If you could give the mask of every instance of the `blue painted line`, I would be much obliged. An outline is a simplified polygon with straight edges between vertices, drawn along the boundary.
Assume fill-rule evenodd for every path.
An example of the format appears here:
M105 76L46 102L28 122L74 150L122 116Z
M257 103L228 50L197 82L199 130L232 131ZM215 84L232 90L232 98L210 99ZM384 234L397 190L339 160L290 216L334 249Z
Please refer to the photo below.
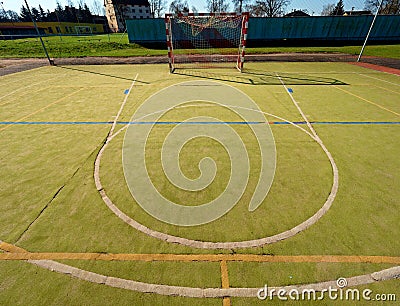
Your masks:
M400 124L400 122L389 122L391 121L385 122L353 122L341 121L323 122L317 121L315 122L310 122L311 124L320 125L396 125ZM292 123L287 122L269 122L269 124L278 125L288 125ZM301 122L292 122L297 125L303 125L307 123L303 121Z
M302 125L307 123L303 121L299 122L292 122L292 123L279 121L277 122L269 122L269 124L278 125L288 125L293 124L291 123L298 125Z
M223 124L236 125L248 125L263 124L266 122L246 122L234 121L218 122L220 121L212 122L195 121L193 122L169 121L148 122L146 121L129 122L131 121L120 121L116 124L125 125L129 124L132 125L175 125L179 124L196 125L219 125ZM53 121L24 121L20 122L10 121L0 121L0 125L109 125L114 123L111 121L60 121L59 122ZM316 121L314 122L310 122L311 124L320 125L399 125L400 121L396 122L390 121L382 121L378 122L370 121L363 122L351 121ZM268 122L269 124L274 125L287 125L292 124L288 122L276 121L273 122ZM307 123L303 121L292 122L297 125L303 125Z
M313 124L319 124L338 125L393 125L400 124L400 122L393 122L389 121L375 122L371 121L367 122L361 122L343 121L334 121L332 122L310 122Z
M52 121L46 122L28 122L22 121L24 122L18 122L7 121L3 122L0 122L0 125L95 125L112 124L112 122L89 122L91 121L84 122L86 121L80 122L56 122Z
M228 121L224 122L214 121L216 122L200 121L185 122L177 121L163 121L153 122L140 121L136 122L117 122L120 124L142 125L155 125L153 124L162 125L175 125L179 124L190 125L219 125L223 124L238 125L249 125L262 124L265 122L244 122Z
M127 121L120 121L116 123L124 125L128 124L133 125L172 125L183 124L194 125L198 124L207 125L207 124L214 125L226 124L237 125L247 125L262 124L265 122L234 122L236 121L228 122L200 122L202 121L194 122L167 121L150 122L144 121L131 122ZM29 121L18 122L8 121L0 122L0 125L95 125L114 124L111 121L93 122L84 121L80 122L76 122L62 121L58 122L50 121L45 122Z

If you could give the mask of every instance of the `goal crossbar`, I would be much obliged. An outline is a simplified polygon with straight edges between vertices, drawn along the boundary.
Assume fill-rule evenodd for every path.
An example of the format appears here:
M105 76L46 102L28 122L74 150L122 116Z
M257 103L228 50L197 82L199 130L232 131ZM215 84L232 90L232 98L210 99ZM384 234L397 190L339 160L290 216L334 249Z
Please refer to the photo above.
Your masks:
M183 13L181 14L166 14L165 18L166 34L170 72L172 73L178 68L194 67L199 68L208 68L219 67L224 64L233 62L239 71L243 70L247 40L249 13Z

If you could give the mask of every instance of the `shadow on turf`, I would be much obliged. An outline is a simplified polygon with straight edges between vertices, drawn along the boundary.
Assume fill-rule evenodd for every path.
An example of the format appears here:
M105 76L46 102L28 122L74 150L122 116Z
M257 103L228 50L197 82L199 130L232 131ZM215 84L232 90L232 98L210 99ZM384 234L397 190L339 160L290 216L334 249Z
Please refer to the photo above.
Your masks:
M63 69L65 69L82 72L98 75L115 78L124 80L133 81L134 81L134 78L127 78L119 76L113 75L97 72L90 71L82 69L75 68L63 66L56 66ZM134 82L139 83L146 84L150 84L150 83L142 81L137 80Z
M174 73L178 75L190 76L199 78L245 84L254 85L282 85L281 80L287 85L349 85L337 79L294 73L280 73L266 72L259 70L245 70L244 72L235 74L226 74L202 71L199 69L194 70L184 69L176 69Z

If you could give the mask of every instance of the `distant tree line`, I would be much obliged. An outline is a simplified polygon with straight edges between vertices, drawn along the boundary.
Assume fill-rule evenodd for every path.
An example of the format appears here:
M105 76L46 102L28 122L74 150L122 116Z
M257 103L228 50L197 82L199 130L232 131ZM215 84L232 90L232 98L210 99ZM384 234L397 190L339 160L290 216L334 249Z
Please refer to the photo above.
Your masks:
M245 11L250 12L251 16L256 17L276 17L283 16L287 8L291 3L291 0L211 0L206 0L206 10L209 12L219 12L234 11L239 13ZM330 16L341 16L345 14L345 1L340 0L336 3L332 3L324 6L321 15ZM181 13L196 12L199 10L195 6L190 7L187 0L175 0L170 3L169 10L170 13ZM383 3L378 14L400 14L400 0L383 0ZM365 0L365 10L375 12L379 5L381 0ZM156 17L161 17L160 9ZM150 0L151 3L160 0Z
M384 15L400 15L400 0L383 0L380 8L378 13ZM334 3L328 4L324 6L321 15L326 16L345 15L344 2L345 1L341 0L335 5ZM382 0L365 0L365 5L364 9L372 13L376 12Z
M64 22L87 23L93 23L93 18L97 15L93 15L87 4L83 1L79 1L78 8L74 7L71 2L69 6L62 7L58 1L57 6L54 11L47 10L45 11L40 4L37 8L33 7L30 8L32 16L36 21L43 22ZM13 11L9 10L7 11L0 7L0 22L30 22L31 20L28 9L23 5L20 10L19 14ZM97 3L96 1L92 4L94 5Z
M379 10L379 14L387 14L389 15L400 14L400 1L398 0L383 0L382 5ZM380 2L380 0L366 0L366 4L365 5L366 9L368 9L374 12L378 9Z
M230 1L226 0L206 0L206 10L209 12L222 12L233 11L238 13L245 12L250 12L251 15L257 17L273 17L282 16L286 7L290 4L291 0L234 0ZM169 8L169 12L175 14L179 13L198 12L197 8L193 6L190 8L186 0L175 0L171 2Z
M214 12L235 11L239 13L245 11L250 12L251 16L258 17L276 17L283 16L287 8L290 4L292 0L206 0L206 10L209 12ZM72 1L68 1L68 6L62 7L58 1L55 11L44 11L40 4L38 8L32 7L31 12L36 21L69 22L76 22L89 23L93 22L93 14L84 0L78 0L79 8L75 8ZM149 0L151 10L154 17L162 17L165 12L178 13L196 12L199 10L194 6L190 7L187 0L173 0L168 7L166 0ZM31 21L27 8L22 6L19 14L13 11L0 9L0 22L6 22ZM336 4L332 3L324 6L321 15L332 16L345 14L345 5L343 0L339 0ZM400 14L400 0L383 0L383 3L379 10L379 14ZM375 13L381 0L365 0L365 9ZM99 0L93 0L92 9L99 15L104 8L99 4Z

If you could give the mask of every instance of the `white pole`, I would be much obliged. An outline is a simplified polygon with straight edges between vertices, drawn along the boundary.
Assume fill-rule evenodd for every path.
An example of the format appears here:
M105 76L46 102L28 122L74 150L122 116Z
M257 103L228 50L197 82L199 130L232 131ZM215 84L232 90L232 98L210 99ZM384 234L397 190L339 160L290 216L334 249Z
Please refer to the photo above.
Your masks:
M358 58L357 61L358 62L360 62L361 58L363 53L368 40L373 27L378 14L383 2L383 0L381 0L381 1L378 7L373 20L370 27L365 40L362 48Z

